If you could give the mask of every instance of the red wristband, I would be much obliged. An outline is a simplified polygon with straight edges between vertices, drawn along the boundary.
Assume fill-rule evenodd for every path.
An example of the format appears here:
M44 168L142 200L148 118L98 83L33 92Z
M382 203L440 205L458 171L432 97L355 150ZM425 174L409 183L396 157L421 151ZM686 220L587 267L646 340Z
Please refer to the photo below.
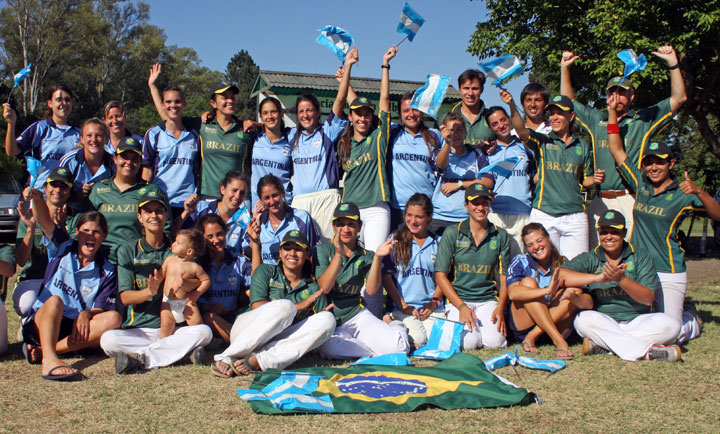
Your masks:
M616 123L614 124L608 124L607 127L607 133L610 134L620 134L620 129L618 124Z

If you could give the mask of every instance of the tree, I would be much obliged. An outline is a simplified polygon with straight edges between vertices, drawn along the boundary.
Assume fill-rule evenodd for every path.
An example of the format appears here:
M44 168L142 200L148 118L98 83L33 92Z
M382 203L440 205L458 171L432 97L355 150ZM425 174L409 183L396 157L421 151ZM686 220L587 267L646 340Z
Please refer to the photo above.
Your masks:
M615 55L623 49L632 48L638 53L645 53L649 62L647 69L633 75L631 80L639 90L635 104L640 107L657 102L658 97L669 94L668 74L664 62L655 62L649 53L661 45L672 44L679 54L681 69L685 78L688 100L683 110L691 116L694 122L687 124L697 130L710 152L720 159L720 147L718 123L720 116L720 0L668 0L660 2L637 0L618 2L607 0L575 0L561 3L526 0L487 0L488 20L477 24L476 30L471 37L468 52L483 58L494 57L507 53L514 54L532 64L531 79L541 81L553 77L549 84L557 90L561 52L567 48L582 57L574 66L572 74L576 96L583 101L598 101L604 98L604 86L608 79L622 70L622 63Z
M237 85L239 92L237 99L237 104L236 111L240 119L256 119L254 100L249 97L251 87L259 72L259 68L255 63L249 53L243 49L235 54L227 64L224 76L225 80L229 83Z

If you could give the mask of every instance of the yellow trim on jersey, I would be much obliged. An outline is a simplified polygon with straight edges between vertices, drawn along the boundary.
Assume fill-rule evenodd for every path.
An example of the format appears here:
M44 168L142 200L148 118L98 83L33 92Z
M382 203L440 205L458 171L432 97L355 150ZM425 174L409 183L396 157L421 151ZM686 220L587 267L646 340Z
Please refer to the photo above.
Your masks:
M541 209L544 190L545 173L544 169L545 165L545 161L544 152L538 141L538 150L540 154L540 162L541 160L540 169L540 191L538 197L538 202L537 209L539 210Z
M637 195L637 192L640 187L638 179L635 176L633 172L629 168L625 162L623 162L622 167L625 167L627 172L629 173L632 178L632 181Z
M670 243L670 237L677 222L680 217L684 211L689 210L700 212L705 209L692 206L686 206L679 210L676 216L670 226L668 233L666 237L666 241L668 248L670 267L671 265L671 273L675 273L675 269L674 264L672 252L672 247ZM680 246L679 247L684 253L684 249Z
M381 196L382 202L387 202L386 192L384 186L384 182L382 173L383 165L381 159L380 147L380 143L383 131L379 129L379 131L376 142L377 162L377 167L381 190ZM389 141L390 135L390 117L389 113L381 112L381 116L382 115L387 117L387 129L386 134ZM387 151L389 146L386 146L386 153Z
M641 144L640 152L637 164L638 168L641 168L641 164L642 162L645 145L649 138L651 138L658 134L670 124L667 125L655 133L651 135L651 134L656 127L666 119L673 114L672 111L662 117L655 123L650 127L643 137Z
M597 170L596 157L597 153L595 143L595 138L589 126L578 117L576 115L576 118L589 135L591 139L591 143L593 154L593 164L594 172L598 171Z

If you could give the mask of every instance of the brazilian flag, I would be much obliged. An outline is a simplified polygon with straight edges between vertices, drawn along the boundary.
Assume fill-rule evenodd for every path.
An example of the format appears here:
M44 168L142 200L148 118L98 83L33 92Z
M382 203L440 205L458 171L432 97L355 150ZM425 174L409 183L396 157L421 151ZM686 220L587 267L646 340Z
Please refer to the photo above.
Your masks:
M458 353L432 367L364 365L347 368L334 368L316 367L299 369L291 372L320 377L310 396L329 398L335 413L362 413L407 412L420 408L435 407L447 409L496 407L532 404L536 398L534 393L505 381L488 371L482 360L470 354ZM251 400L251 406L254 412L268 414L312 413L321 411L293 408L287 409L279 408L268 400ZM271 369L257 375L250 388L259 391L281 377L282 371Z

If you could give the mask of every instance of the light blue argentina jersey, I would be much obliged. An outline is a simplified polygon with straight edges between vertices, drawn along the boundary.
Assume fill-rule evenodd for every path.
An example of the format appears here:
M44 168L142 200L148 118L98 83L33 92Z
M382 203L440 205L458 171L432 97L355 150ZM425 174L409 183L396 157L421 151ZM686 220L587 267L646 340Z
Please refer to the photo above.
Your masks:
M210 287L206 292L202 294L198 301L199 304L219 304L223 305L229 314L236 314L238 309L248 305L248 299L245 293L251 282L251 264L243 255L237 256L233 255L229 250L226 250L224 260L219 268L212 260L201 264L211 279Z
M198 166L199 135L194 131L184 130L178 140L166 128L164 123L147 131L144 138L143 149L142 165L153 169L154 176L151 182L159 186L166 193L171 207L183 207L185 199L197 191L194 171Z
M523 145L521 141L513 136L513 141L506 145L499 142L493 151L488 154L488 163L493 164L516 156L520 160L515 166L510 175L507 177L492 173L495 183L493 190L496 194L491 204L491 211L498 214L529 214L531 209L531 192L530 187L531 171L535 166L533 153Z
M412 243L411 257L407 267L396 264L392 254L385 257L383 261L383 273L392 275L399 291L408 305L420 309L434 297L436 286L434 278L435 264L439 239L437 235L430 233L421 248L414 239Z
M259 199L257 192L257 186L260 179L269 174L275 175L282 180L286 193L286 201L290 204L293 194L290 179L292 175L292 166L291 147L287 134L272 144L265 132L260 132L255 134L255 138L252 151L251 164L251 179L252 207Z
M391 128L390 168L391 192L391 207L398 209L404 209L409 198L416 193L422 193L431 198L437 182L436 169L434 161L435 150L442 148L444 142L439 131L432 129L428 130L435 140L436 146L426 143L421 134L413 134L401 125L393 124Z
M127 130L125 131L125 137L131 137L137 141L141 146L144 144L144 138ZM113 156L118 152L109 139L104 148L105 152ZM125 139L121 139L121 141Z
M432 198L434 208L433 213L434 218L447 221L459 222L467 219L467 212L464 205L464 199L465 189L460 189L456 191L449 196L445 196L440 189L443 183L456 183L460 180L469 180L476 179L478 171L487 165L487 157L475 149L466 146L463 155L459 156L450 150L448 166L442 171L435 188ZM492 177L487 174L483 174L483 177Z
M80 140L80 130L72 126L57 126L52 119L46 119L34 123L16 138L17 145L20 149L23 156L31 156L40 162L42 167L38 169L38 178L35 184L36 187L44 185L50 172L59 165L60 161L64 155L74 149Z
M343 130L347 124L347 120L336 116L332 111L326 121L311 134L307 134L304 130L300 133L297 144L292 146L293 178L293 195L312 193L338 187L338 165L335 144ZM290 143L294 143L298 128L293 128L289 134Z
M92 174L86 162L83 149L79 148L72 151L65 155L60 161L59 166L64 167L69 171L73 180L73 189L81 192L83 184L94 183L114 177L114 166L109 155L105 154L102 164L94 174Z
M227 222L225 222L228 227L228 231L226 235L226 248L230 250L233 255L238 256L243 255L243 243L248 225L251 220L252 216L244 202ZM189 228L194 227L198 220L202 217L208 214L218 214L218 199L208 201L202 201L198 203L196 210L188 219L182 228Z
M507 270L507 286L519 282L526 277L532 277L537 281L539 289L548 287L552 279L552 270L550 269L543 272L529 253L516 255L512 260ZM548 300L548 296L546 296L546 302L548 303L552 300Z
M275 265L279 255L279 246L285 234L292 230L298 230L305 235L309 243L309 250L313 249L319 238L313 222L310 216L306 211L292 208L286 205L287 210L284 218L276 230L271 225L268 211L263 212L260 218L260 240L262 255L262 262ZM249 237L246 233L242 248L246 250L249 246Z

